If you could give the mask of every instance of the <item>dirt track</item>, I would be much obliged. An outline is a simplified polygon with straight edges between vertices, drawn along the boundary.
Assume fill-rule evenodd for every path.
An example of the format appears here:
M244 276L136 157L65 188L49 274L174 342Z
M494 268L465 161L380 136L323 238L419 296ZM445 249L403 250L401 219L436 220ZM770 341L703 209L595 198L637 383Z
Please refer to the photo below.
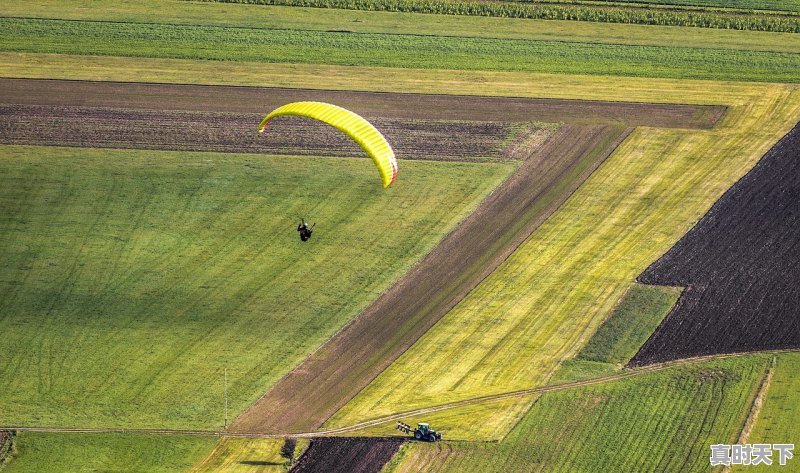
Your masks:
M639 277L640 283L687 287L675 307L631 361L632 366L694 356L734 352L796 348L800 347L800 203L800 123L763 156L757 165L723 195L689 233Z

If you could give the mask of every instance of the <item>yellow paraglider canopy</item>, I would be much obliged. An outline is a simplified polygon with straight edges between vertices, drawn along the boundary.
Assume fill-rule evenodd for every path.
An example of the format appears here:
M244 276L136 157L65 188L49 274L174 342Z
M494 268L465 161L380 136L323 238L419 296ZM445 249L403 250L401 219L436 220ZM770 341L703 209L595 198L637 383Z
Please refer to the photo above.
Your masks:
M328 103L310 102L295 102L284 105L272 111L264 118L259 126L259 133L263 133L266 129L269 121L277 117L287 115L303 116L324 122L343 132L359 144L373 160L377 166L381 175L384 187L391 185L397 177L397 163L392 149L381 133L372 125L362 117L346 109Z

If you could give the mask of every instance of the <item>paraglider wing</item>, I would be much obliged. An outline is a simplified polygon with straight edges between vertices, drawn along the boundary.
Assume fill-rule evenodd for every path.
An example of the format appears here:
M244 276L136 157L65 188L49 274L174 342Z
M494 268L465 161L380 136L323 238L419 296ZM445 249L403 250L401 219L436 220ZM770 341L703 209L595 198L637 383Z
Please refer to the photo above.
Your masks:
M383 182L383 186L387 187L393 183L397 176L397 163L392 149L384 137L378 130L362 117L350 111L335 105L319 102L295 102L282 106L271 112L264 118L259 126L259 133L263 133L266 129L269 121L277 117L287 115L303 116L324 122L343 132L360 145L372 159L378 168Z

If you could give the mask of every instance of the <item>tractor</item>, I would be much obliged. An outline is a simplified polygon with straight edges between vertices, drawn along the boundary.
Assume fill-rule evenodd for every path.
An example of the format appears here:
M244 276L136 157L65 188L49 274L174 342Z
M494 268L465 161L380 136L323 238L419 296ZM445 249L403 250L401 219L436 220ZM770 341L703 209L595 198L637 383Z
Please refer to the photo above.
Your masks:
M439 441L442 437L441 433L431 429L428 423L419 423L416 429L413 429L413 435L416 440L425 440L431 442ZM397 429L408 434L412 432L411 426L407 424L397 421Z

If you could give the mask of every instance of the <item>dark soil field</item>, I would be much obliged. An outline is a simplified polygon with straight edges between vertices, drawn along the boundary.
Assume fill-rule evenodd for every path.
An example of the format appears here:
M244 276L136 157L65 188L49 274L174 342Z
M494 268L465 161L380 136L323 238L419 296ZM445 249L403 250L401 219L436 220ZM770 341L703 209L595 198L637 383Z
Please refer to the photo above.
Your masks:
M312 440L309 447L290 471L296 473L316 473L320 472L339 473L378 473L397 451L405 441L401 439L362 438L332 438L320 438Z
M730 189L690 231L669 251L640 275L639 281L648 284L687 287L681 298L656 331L631 361L630 365L640 365L700 355L800 347L800 123L762 158L756 166Z
M268 133L260 136L255 129L264 115L252 113L216 112L49 105L0 105L0 143L11 144L173 150L353 157L366 156L360 147L341 132L320 122L296 117L281 117L272 122ZM366 117L386 136L397 154L405 159L466 160L477 158L525 159L513 152L515 143L541 144L551 132L552 127L544 128L531 124L515 124L495 122L422 120Z
M725 112L725 106L708 106L542 99L415 94L244 87L98 82L22 79L0 79L0 104L35 105L74 107L142 109L146 110L249 113L260 115L259 120L271 110L286 103L296 101L324 101L334 103L366 117L394 118L420 120L523 122L534 120L542 122L562 122L578 124L603 124L618 123L630 126L649 126L667 128L712 128Z

